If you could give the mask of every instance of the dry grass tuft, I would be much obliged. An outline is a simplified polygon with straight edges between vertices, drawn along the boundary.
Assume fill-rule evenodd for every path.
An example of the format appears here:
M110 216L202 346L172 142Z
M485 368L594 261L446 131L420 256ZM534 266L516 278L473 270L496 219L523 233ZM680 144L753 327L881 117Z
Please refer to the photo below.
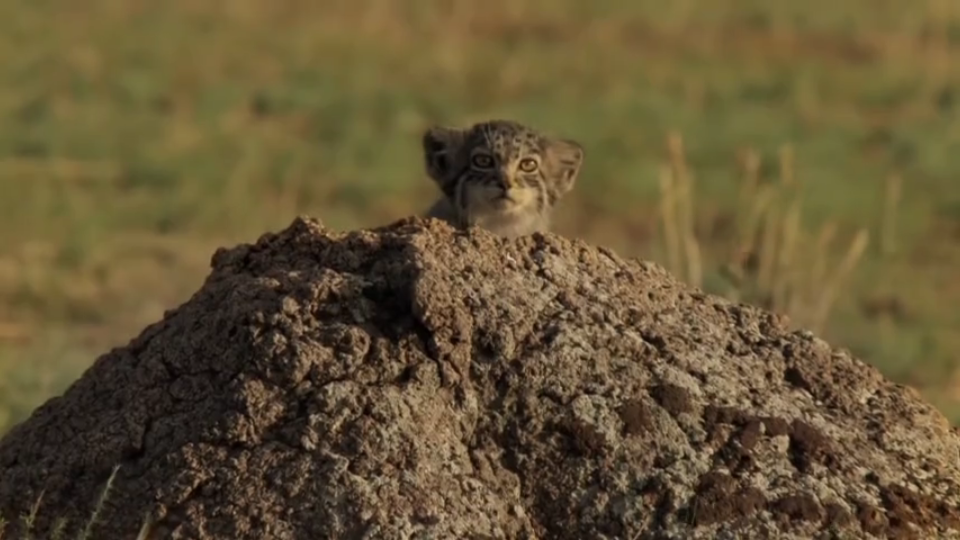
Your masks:
M824 329L842 287L850 278L864 254L869 243L869 231L863 228L856 231L836 265L831 267L838 224L832 221L824 223L815 234L806 229L802 219L803 187L795 175L794 150L789 146L782 146L778 155L779 177L776 182L765 182L761 175L761 156L754 150L748 150L743 157L737 217L737 233L732 254L719 270L731 286L724 294L732 300L753 303L789 316L796 323L817 332ZM667 141L669 164L662 166L660 176L661 198L660 205L666 263L669 269L695 286L702 287L704 275L700 243L696 234L694 204L694 186L680 135L672 134ZM888 187L888 215L892 216L899 201L899 184L894 188ZM885 219L885 235L892 238L894 226L892 217Z
M89 518L77 535L76 540L93 540L92 530L97 523L106 501L111 491L121 465L115 465ZM43 499L43 491L31 507L29 512L20 517L23 534L19 540L40 540L35 536L37 519ZM57 518L46 539L51 540L65 540L68 521L64 518ZM142 526L135 540L148 540L151 536L154 524L152 517L148 514L145 518ZM14 540L5 534L10 524L8 520L0 515L0 540Z

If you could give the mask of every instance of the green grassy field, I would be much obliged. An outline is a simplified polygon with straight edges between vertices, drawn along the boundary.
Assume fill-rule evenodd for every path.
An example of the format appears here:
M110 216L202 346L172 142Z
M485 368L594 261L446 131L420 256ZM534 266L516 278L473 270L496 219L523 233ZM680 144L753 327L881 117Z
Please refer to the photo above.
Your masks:
M960 134L960 3L949 0L910 3L886 0L779 2L744 0L655 2L647 0L489 0L484 3L431 0L166 2L10 0L0 9L0 434L78 376L97 354L125 342L199 287L215 247L254 240L260 233L286 226L296 214L310 214L339 229L380 225L424 209L436 194L422 170L418 136L429 123L461 124L490 117L509 117L580 140L588 156L575 192L561 207L558 230L667 264L677 255L665 237L660 181L672 132L682 137L695 197L691 223L702 258L702 284L710 291L727 292L721 269L737 245L736 231L751 204L743 205L741 163L752 151L759 159L759 185L779 185L778 155L787 144L799 198L802 224L785 219L803 247L781 261L779 275L809 276L826 251L830 267L838 265L860 229L870 236L863 255L838 290L821 333L873 363L895 380L915 386L956 421L960 416ZM836 239L827 250L813 248L823 226L834 227ZM893 177L902 178L900 197L885 196Z

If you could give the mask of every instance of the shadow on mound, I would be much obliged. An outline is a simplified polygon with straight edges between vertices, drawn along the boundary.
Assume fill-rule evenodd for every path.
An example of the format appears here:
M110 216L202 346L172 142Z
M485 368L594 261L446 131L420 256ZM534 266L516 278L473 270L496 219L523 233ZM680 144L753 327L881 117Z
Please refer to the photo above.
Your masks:
M440 222L411 219L377 230L343 234L326 231L315 220L297 219L287 230L214 255L211 275L195 295L127 345L103 356L61 397L50 400L0 442L0 514L10 517L28 513L39 498L34 529L42 538L61 519L70 538L86 523L114 466L120 465L90 538L134 538L148 515L149 538L208 539L446 538L634 539L639 538L960 538L960 442L943 417L913 393L887 382L874 369L766 312L702 294L680 284L655 265L625 260L579 241L539 234L511 242L480 231L459 234ZM19 538L23 523L14 522L3 538Z

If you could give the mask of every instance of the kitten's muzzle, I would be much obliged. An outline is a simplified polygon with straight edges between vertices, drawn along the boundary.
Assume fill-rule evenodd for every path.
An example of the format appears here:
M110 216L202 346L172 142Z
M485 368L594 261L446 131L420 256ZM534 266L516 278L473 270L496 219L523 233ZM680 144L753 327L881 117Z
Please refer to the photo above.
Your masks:
M504 183L500 184L496 184L492 185L493 199L498 201L503 200L514 200L513 194L515 191L511 185Z
M506 174L502 173L495 176L492 180L490 185L498 190L505 197L509 192L515 186L510 180Z

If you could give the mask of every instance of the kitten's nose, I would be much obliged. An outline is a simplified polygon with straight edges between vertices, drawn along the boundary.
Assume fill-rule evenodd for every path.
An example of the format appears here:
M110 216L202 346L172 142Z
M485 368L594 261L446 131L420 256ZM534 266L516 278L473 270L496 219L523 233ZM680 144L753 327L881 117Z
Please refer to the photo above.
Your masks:
M497 176L495 180L494 185L499 188L504 192L507 192L511 186L510 182L506 174L501 173Z

